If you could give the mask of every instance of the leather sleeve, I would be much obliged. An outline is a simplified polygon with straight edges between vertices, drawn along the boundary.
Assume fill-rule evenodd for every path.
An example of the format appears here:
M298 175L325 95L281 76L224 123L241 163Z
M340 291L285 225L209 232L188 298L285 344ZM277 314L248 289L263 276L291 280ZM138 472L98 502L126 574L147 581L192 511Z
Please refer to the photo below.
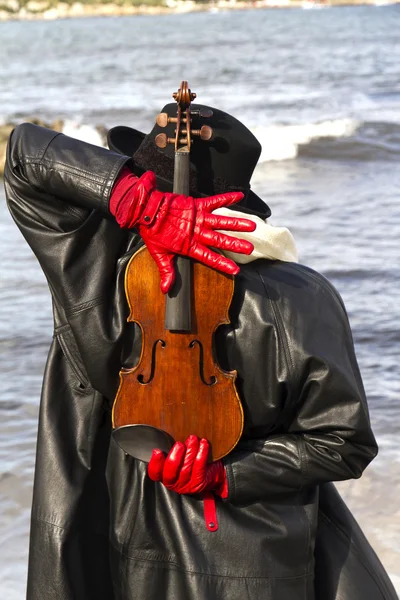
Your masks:
M371 428L364 390L355 356L351 331L342 301L335 289L320 275L312 272L306 286L295 286L295 296L291 298L282 293L275 293L274 309L280 350L285 356L289 395L286 409L288 419L281 431L265 439L242 441L232 453L224 460L228 477L229 491L228 501L239 503L250 503L262 500L278 501L291 493L301 492L308 487L328 482L360 477L364 469L377 454L377 447ZM263 282L269 295L268 282Z
M89 303L99 302L108 297L115 277L115 266L126 245L129 232L121 230L110 213L107 219L109 196L117 176L128 158L105 149L76 140L50 130L30 124L22 124L12 132L7 149L7 158L5 168L5 186L7 202L11 215L40 263L54 297L68 314Z
M125 156L110 151L69 137L51 130L28 123L24 123L16 128L12 133L8 144L5 171L6 189L11 202L29 203L34 206L38 193L45 194L49 203L54 198L85 209L97 209L107 215L110 195L114 183L122 167L129 159Z

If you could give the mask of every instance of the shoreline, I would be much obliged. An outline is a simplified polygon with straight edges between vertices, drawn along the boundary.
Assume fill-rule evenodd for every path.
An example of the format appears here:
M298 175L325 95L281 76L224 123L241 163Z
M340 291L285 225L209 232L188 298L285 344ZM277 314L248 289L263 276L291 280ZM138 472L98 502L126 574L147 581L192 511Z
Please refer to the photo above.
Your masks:
M192 0L166 0L166 4L154 5L144 4L134 6L130 5L106 4L84 4L78 1L71 4L62 1L56 6L49 8L49 2L45 0L31 0L25 7L14 11L9 1L9 10L0 9L0 21L41 20L54 20L71 18L94 17L111 17L145 15L181 14L196 12L209 12L214 13L232 10L272 9L286 8L317 9L350 6L386 6L399 4L400 0L328 0L322 3L314 0L255 0L251 1L235 0L217 0L213 2L199 3Z

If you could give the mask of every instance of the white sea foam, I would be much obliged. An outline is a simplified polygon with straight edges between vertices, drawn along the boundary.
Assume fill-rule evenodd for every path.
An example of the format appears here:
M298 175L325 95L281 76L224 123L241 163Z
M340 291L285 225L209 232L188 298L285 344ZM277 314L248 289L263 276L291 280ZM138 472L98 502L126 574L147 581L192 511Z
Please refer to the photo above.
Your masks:
M359 121L348 118L343 119L329 120L316 123L310 123L299 125L274 125L256 128L252 131L262 145L262 153L259 162L278 161L293 159L297 156L299 146L310 143L313 139L324 138L332 138L351 137L360 125Z
M299 146L307 144L318 138L333 138L351 137L360 125L360 122L349 118L296 125L283 125L277 124L253 129L254 134L262 145L262 152L259 162L278 161L293 159L298 155ZM64 122L63 133L70 136L102 147L104 144L101 136L94 126L73 120L68 120Z
M69 136L89 143L95 145L100 146L104 146L103 140L100 134L94 126L86 124L71 120L66 120L63 126L63 133Z

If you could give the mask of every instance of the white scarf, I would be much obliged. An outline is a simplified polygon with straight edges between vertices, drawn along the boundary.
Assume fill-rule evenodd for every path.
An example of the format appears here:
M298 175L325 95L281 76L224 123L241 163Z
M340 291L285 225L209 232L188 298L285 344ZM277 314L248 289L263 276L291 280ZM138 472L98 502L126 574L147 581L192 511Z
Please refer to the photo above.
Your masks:
M298 253L293 236L287 228L283 227L276 227L271 225L257 216L238 212L224 207L215 210L214 213L223 216L236 217L240 216L248 219L256 223L256 229L252 232L232 232L231 235L241 239L245 239L253 243L254 249L251 255L239 254L227 251L222 253L239 264L245 264L260 258L263 258L288 262L298 262ZM230 232L222 231L220 233L230 234Z

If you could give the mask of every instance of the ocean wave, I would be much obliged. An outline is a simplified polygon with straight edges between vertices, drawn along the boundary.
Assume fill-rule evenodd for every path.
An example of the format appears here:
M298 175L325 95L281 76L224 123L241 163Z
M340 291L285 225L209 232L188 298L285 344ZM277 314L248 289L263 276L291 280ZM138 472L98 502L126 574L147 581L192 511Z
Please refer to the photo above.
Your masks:
M390 160L400 155L400 124L388 122L362 122L348 118L297 125L273 125L254 129L253 132L262 145L262 152L259 163L294 159L300 156L330 160Z
M299 152L299 147L309 144L314 140L323 139L332 139L352 136L360 125L358 121L351 119L340 119L336 120L329 120L316 123L311 123L295 125L273 125L265 127L261 127L252 131L262 145L262 153L259 162L278 161L292 159L297 157Z
M86 124L76 121L70 120L66 120L63 124L62 133L69 136L95 145L104 147L105 143L104 137L97 127L92 125Z
M278 161L292 159L297 157L302 147L320 139L332 139L352 136L360 125L358 121L350 119L341 119L301 125L274 125L257 128L253 132L262 145L262 153L259 162ZM64 134L100 146L104 144L103 138L95 126L72 120L65 120L62 130Z
M349 118L326 120L321 122L289 125L275 124L254 128L253 132L261 144L262 150L259 163L290 160L299 157L306 157L324 160L399 160L400 150L400 123L380 121L372 121L364 122ZM82 120L76 120L68 119L63 122L62 131L66 135L100 146L105 146L105 127L86 123Z

